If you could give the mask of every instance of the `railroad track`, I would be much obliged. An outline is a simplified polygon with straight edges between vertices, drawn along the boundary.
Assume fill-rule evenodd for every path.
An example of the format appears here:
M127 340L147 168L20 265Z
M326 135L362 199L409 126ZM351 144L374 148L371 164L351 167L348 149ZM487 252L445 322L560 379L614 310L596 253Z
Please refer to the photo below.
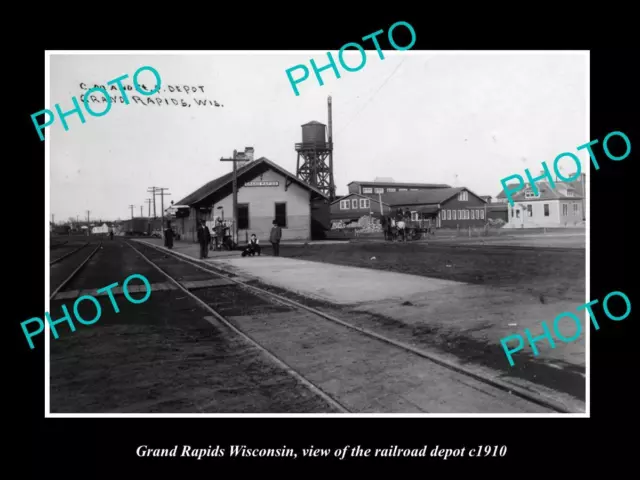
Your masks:
M66 245L69 242L67 241L62 241L64 242L51 243L50 247L51 249L55 249L62 246Z
M96 247L74 270L70 275L61 282L58 286L50 295L50 300L52 300L62 288L67 285L103 245L101 240ZM52 264L57 262L73 253L74 253L87 246L90 243L88 242L77 249L51 263Z
M375 412L386 411L423 413L427 412L442 413L578 413L561 403L496 379L486 378L412 346L355 325L329 314L253 285L226 272L221 272L175 253L144 242L137 242L139 248L127 242L141 257L211 314L207 319L212 324L225 326L256 348L340 412ZM219 282L215 287L205 287L203 281L181 281L176 275L195 276L183 274L187 264Z
M53 265L72 255L82 249L88 245L89 245L89 242L85 243L79 247L65 254L60 257L50 261L50 265ZM60 247L62 244L56 246Z

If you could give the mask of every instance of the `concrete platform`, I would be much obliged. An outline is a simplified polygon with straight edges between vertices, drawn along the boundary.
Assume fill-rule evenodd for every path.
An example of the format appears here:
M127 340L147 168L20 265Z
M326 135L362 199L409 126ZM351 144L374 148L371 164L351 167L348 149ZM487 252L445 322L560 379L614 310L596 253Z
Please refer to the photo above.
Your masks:
M508 335L521 334L527 328L535 335L542 333L541 321L546 321L549 326L560 312L574 312L578 304L564 300L546 298L544 303L529 293L512 289L485 286L392 272L272 256L241 257L238 252L219 252L222 253L205 261L248 280L254 278L271 285L346 308L351 311L380 315L408 325L437 329L442 334L464 335L477 341L500 348L500 339ZM563 369L569 366L584 368L586 361L585 331L590 324L583 316L583 333L576 341L566 344L558 341L553 349L545 341L536 344L540 352L539 359L555 368ZM198 259L200 253L197 245L174 248L181 253ZM512 356L517 364L519 353ZM521 353L531 353L528 346ZM566 328L569 336L571 326L567 324Z
M514 334L523 334L526 327L534 334L542 333L541 321L546 321L549 326L560 312L574 312L578 304L548 298L543 305L538 298L524 292L405 274L279 257L264 256L249 258L220 258L210 262L240 275L251 278L310 297L338 305L349 306L350 310L381 315L409 325L423 325L436 328L442 333L467 335L478 341L500 346L500 338ZM583 334L579 339L567 344L558 341L553 349L544 342L537 343L540 359L562 369L564 363L583 368L586 362L586 348ZM584 333L589 325L585 318L582 326ZM513 361L518 362L517 352Z
M258 257L215 259L213 262L242 275L249 276L279 287L336 304L351 304L384 300L393 300L402 301L409 296L425 292L436 291L459 284L456 282L398 273L294 259L282 257L262 256Z

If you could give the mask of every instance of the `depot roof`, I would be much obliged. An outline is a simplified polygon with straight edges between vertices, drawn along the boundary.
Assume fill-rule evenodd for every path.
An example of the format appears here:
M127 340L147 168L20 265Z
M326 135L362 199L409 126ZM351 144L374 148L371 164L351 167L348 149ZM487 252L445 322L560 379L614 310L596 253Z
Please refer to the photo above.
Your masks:
M177 202L179 206L192 206L204 200L211 195L217 192L223 188L231 185L233 181L233 171L215 179L209 182ZM292 181L324 198L328 198L324 193L315 187L308 184L273 162L264 157L248 163L238 168L236 173L239 180L242 175L250 174L252 170L259 170L259 167L266 168L270 168L280 173Z

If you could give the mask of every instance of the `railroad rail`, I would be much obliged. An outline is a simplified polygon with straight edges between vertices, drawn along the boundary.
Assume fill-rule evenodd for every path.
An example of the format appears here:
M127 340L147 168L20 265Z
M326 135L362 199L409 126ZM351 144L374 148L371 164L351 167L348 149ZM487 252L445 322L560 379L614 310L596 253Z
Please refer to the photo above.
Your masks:
M89 242L85 243L79 247L65 254L60 257L50 261L50 265L56 264L57 263L77 252L82 249L88 245L89 245ZM60 244L59 246L63 245L64 244Z
M103 245L101 240L96 247L82 262L64 281L60 283L56 289L50 294L50 302L55 297L60 290L66 286L85 265ZM73 253L88 245L88 241L87 243L70 253ZM64 257L69 256L68 254Z
M232 283L241 291L291 309L298 316L290 328L305 328L330 341L342 338L345 329L351 333L351 337L344 340L343 344L349 347L353 345L364 350L360 361L370 361L373 366L379 365L375 360L376 354L382 362L386 358L399 358L402 365L420 364L421 370L430 372L425 381L441 378L454 379L460 389L474 389L496 398L502 395L500 402L515 404L517 408L529 413L537 408L538 413L578 413L562 403L500 380L483 376L431 353L350 323L324 312L233 277L229 272L222 273L183 254L171 251L146 242L135 242L154 251L188 264L215 277ZM276 363L335 408L342 412L350 411L341 400L341 396L318 385L319 380L309 379L310 375L290 365L295 360L295 356L288 362L282 359L286 351L273 352L278 348L273 342L267 347L259 325L249 323L247 329L238 326L237 314L225 315L200 298L189 288L155 263L131 243L127 242L143 259L164 275L181 290L195 300L219 322L234 331L248 342L262 351ZM286 323L287 313L281 313L277 323L267 324L274 329L280 328L279 323ZM362 389L377 387L367 383ZM313 348L313 339L309 346L301 348ZM320 319L333 325L319 322ZM377 386L384 386L384 380ZM438 400L434 398L433 403L437 404ZM246 302L250 301L247 295Z
M54 243L51 243L50 248L53 249L63 246L68 243L68 240L66 240L66 241Z

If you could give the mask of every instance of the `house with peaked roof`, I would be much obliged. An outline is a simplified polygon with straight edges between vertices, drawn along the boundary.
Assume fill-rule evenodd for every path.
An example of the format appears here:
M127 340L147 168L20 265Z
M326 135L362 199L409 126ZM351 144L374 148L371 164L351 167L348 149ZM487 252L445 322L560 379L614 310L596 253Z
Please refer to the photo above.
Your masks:
M508 213L508 222L504 228L572 227L580 225L585 220L583 187L581 182L554 182L555 189L547 181L536 182L537 194L528 183L525 188L511 195L514 205L512 206L507 203Z
M413 220L432 219L438 228L462 228L470 226L481 226L485 224L486 201L482 198L465 187L436 188L410 191L399 191L395 192L364 195L374 199L379 199L390 207L392 212L398 209L409 210Z
M269 235L274 220L282 227L282 240L309 240L322 237L329 228L329 201L326 195L314 186L310 185L263 156L257 160L248 162L237 169L238 235L238 243L244 243L251 234L255 234L261 242L268 242ZM185 212L171 223L183 237L195 242L197 238L197 224L201 221L209 222L218 217L226 221L233 218L233 173L231 172L212 180L177 202L178 206L188 206L188 214L184 207Z

